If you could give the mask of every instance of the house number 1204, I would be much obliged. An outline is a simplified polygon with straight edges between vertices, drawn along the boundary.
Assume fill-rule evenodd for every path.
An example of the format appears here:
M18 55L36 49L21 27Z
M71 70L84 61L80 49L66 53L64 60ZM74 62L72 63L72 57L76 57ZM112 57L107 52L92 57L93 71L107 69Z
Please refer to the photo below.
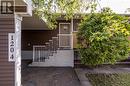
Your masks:
M13 33L9 33L8 36L8 59L10 62L15 61L15 34Z

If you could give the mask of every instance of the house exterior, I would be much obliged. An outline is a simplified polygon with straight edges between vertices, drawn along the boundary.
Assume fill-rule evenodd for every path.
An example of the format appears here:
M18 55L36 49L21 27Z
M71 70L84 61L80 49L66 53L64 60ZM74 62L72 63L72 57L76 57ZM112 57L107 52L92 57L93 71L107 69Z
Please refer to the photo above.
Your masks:
M45 23L45 22L32 15L32 4L31 0L19 0L13 1L15 0L11 0L5 1L7 0L2 0L0 3L1 7L0 10L0 71L0 86L21 86L21 65L22 67L25 63L26 64L30 66L34 66L51 67L49 66L58 67L74 67L74 57L73 46L74 48L73 41L73 34L74 34L73 30L73 26L74 20L65 21L64 19L60 19L56 21L58 21L58 25L57 29L53 30L48 29L48 28ZM25 62L27 61L31 61L31 63L29 64ZM22 61L22 66L21 64Z
M1 0L0 3L0 86L21 86L21 45L21 23L22 19L24 16L28 17L32 15L32 13L31 0L26 1L24 0ZM15 60L14 62L14 57L16 57Z
M57 22L58 22L57 27L56 29L52 30L47 27L45 23L40 22L37 17L33 15L32 17L28 18L23 18L23 21L25 21L21 24L23 25L22 36L22 56L23 60L27 60L32 59L33 62L30 64L28 65L31 66L53 67L74 67L74 48L78 47L77 46L76 41L77 43L76 34L78 26L78 24L80 21L81 20L77 18L70 20L66 21L65 19L58 19ZM29 22L29 21L34 21L36 22ZM38 25L37 27L36 23L37 21ZM30 26L33 25L33 24L35 23L35 25L34 26Z
M78 28L78 24L80 21L80 17L76 17L70 20L66 21L65 19L61 18L57 19L58 24L56 29L52 30L48 28L45 22L34 15L33 14L32 8L32 4L31 0L1 0L0 3L1 7L0 10L0 86L21 86L21 69L24 69L24 66L37 67L74 67L74 61L78 60L75 49L77 48L77 39L76 35Z

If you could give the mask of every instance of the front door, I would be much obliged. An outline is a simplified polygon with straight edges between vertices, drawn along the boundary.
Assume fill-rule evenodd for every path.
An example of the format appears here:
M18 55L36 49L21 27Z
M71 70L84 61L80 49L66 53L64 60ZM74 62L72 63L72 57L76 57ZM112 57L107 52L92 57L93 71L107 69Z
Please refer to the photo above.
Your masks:
M70 49L71 47L71 36L72 38L71 31L71 24L69 23L60 23L59 26L59 47L65 49Z

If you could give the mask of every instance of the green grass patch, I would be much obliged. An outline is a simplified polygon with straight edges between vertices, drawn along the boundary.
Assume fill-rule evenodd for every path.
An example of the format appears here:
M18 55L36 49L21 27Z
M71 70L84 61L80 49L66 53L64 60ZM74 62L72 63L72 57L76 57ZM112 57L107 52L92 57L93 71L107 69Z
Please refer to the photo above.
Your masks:
M94 74L90 73L87 73L86 76L89 80L92 85L93 86L130 86L130 73L117 73L111 74L97 73L92 73Z

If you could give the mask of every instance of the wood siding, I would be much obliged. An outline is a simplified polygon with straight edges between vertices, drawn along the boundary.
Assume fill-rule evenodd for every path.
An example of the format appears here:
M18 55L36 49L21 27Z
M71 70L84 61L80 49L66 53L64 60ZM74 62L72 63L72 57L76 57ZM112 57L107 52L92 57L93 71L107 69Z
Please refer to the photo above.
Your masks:
M79 26L79 24L81 21L81 19L74 19L73 22L73 48L77 48L77 40L78 42L77 38L77 34Z
M70 21L62 20L58 20L57 23L58 21L57 28L53 30L37 30L37 28L34 30L22 30L22 46L21 44L22 50L32 50L33 49L33 45L43 45L47 42L53 38L51 37L56 37L59 33L59 23L70 23Z
M77 32L73 32L73 48L77 48Z
M12 62L8 62L8 33L10 33L14 32L15 28L14 30L14 18L12 17L13 18L9 18L1 17L1 14L0 16L0 86L14 86L14 71L15 71L14 67L14 63Z
M53 38L51 37L56 37L58 33L58 29L54 30L23 30L22 33L22 50L32 50L33 49L33 45L43 45L47 42Z

